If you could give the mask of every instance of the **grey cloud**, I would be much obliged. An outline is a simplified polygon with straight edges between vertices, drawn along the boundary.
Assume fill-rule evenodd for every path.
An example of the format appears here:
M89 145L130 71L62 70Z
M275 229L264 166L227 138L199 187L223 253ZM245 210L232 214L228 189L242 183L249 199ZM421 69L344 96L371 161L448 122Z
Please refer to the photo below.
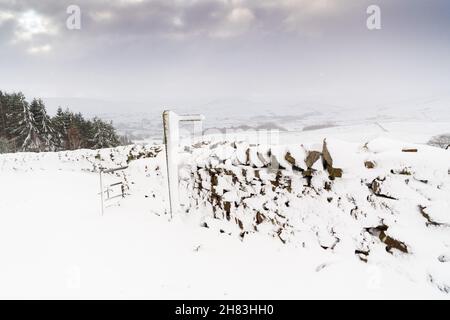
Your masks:
M0 73L0 87L27 89L36 94L76 96L121 96L125 93L135 97L185 100L189 97L228 95L267 94L276 97L291 97L310 92L322 95L324 91L353 95L360 87L360 93L371 94L375 86L385 90L410 92L410 82L415 81L419 92L447 84L450 22L448 15L450 4L447 0L357 0L150 0L144 1L118 0L0 0L0 12L12 12L16 18L0 22L0 62L7 61ZM54 32L40 32L25 41L17 41L18 17L32 9ZM378 2L382 9L383 28L378 32L369 32L365 25L367 5ZM82 12L82 30L72 31L66 29L66 7L71 4L80 5ZM38 82L26 74L40 74Z
M325 28L336 25L336 17L341 22L347 21L349 13L360 12L361 19L357 21L364 20L364 7L374 1L332 0L181 0L67 0L0 0L0 11L12 12L18 15L28 10L33 10L49 19L63 32L67 6L75 4L80 6L83 14L83 27L92 35L110 33L116 36L142 34L146 35L171 36L175 34L182 36L201 35L201 36L214 34L214 30L233 29L233 22L227 18L235 8L244 8L254 15L254 20L252 26L248 31L257 30L261 32L301 32L319 31ZM397 18L401 18L401 11L413 10L421 2L415 1L393 1L380 0L376 2L398 13ZM103 14L111 14L111 19L95 19ZM443 0L434 0L435 3L444 4Z
M1 0L0 7L0 12L12 12L15 16L15 21L8 21L9 27L13 24L17 25L17 19L25 12L32 10L45 19L62 34L68 33L64 26L67 16L66 11L67 5L74 4L80 6L82 13L82 25L87 37L111 35L118 38L133 35L172 37L210 36L227 34L233 36L256 30L262 33L273 32L279 32L297 28L301 31L305 31L306 25L302 24L302 20L310 20L312 16L320 19L327 16L337 8L337 1L313 0L282 0L278 1L268 0L264 1L246 0L239 1L213 0L150 0L136 1L114 0L110 1L102 0L82 0L78 1L66 0L57 1L43 0L38 1L26 0ZM340 8L344 7L348 0L340 1ZM5 32L1 40L5 40ZM316 22L315 27L321 24ZM322 6L316 5L323 2Z
M32 46L41 46L49 44L58 48L60 43L76 43L79 51L106 43L127 41L131 40L136 42L154 38L169 40L182 40L195 38L204 40L243 37L244 40L271 36L280 38L297 36L304 37L319 37L324 36L351 39L352 36L367 37L365 8L375 1L369 0L356 1L352 0L38 0L0 0L0 13L13 14L14 18L2 21L0 15L0 46L9 46L13 43L15 47L28 49ZM411 34L438 25L447 30L449 26L448 18L443 14L450 9L449 1L442 0L433 0L426 3L420 0L376 1L382 8L382 17L385 28L390 28L385 33L393 34L397 31L403 34ZM48 24L48 32L33 34L28 41L20 41L20 25L19 20L24 13L33 11ZM66 8L71 4L79 5L82 13L82 30L74 32L66 29L65 25L67 17ZM436 31L448 35L448 31Z

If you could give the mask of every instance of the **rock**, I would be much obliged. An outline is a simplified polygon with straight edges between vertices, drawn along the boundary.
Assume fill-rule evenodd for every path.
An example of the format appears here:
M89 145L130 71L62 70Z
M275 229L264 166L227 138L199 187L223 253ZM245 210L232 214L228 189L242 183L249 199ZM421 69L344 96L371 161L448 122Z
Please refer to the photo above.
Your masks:
M248 150L247 146L242 144L238 144L236 150L236 154L235 152L237 162L242 165L246 165L248 160L248 156L247 154Z
M333 160L328 148L326 140L326 138L323 143L323 148L322 155L325 169L327 170L331 179L337 178L341 178L343 174L343 170L339 168L334 168L333 165Z
M223 203L223 207L227 221L230 221L231 217L231 202L226 201L224 202Z
M270 157L268 153L263 153L258 151L257 154L257 156L259 160L263 165L265 167L267 167L270 163Z
M256 221L257 225L261 224L266 219L265 215L261 213L258 211L256 215Z
M277 235L280 240L283 244L286 244L287 240L286 242L285 235L285 229L284 231L281 227L277 232Z
M314 171L313 169L309 169L303 172L303 174L304 177L312 177L312 176L314 172Z
M277 169L281 167L281 166L278 161L275 155L273 154L271 154L271 156L270 165L272 169Z
M291 165L293 170L299 171L301 172L305 170L301 168L300 165L292 155L290 152L287 152L285 156L285 160Z
M335 178L341 178L343 174L343 170L339 168L328 168L328 173L329 171L330 178L334 179Z
M255 168L261 168L265 166L264 159L262 159L260 153L259 155L256 149L257 148L249 148L248 151L248 164Z
M321 155L321 153L317 151L310 151L307 156L305 160L305 163L308 169L311 169L316 162L320 159Z
M406 245L402 242L391 237L387 235L386 235L384 231L383 230L380 234L380 240L384 243L386 244L386 251L389 251L387 252L392 253L391 249L396 249L404 253L408 253L408 250Z
M411 168L403 168L401 169L394 169L396 170L392 169L391 172L392 174L407 175L409 176L412 175L412 171Z
M295 166L295 162L296 163L294 156L293 158L290 152L287 152L285 156L285 160L293 166Z
M326 140L326 138L323 142L323 149L322 153L324 164L327 167L333 167L333 160L329 152Z
M371 161L365 161L364 164L367 169L371 169L375 168L375 163Z
M407 245L403 242L395 239L387 235L386 232L387 231L389 227L383 224L383 225L378 226L373 228L366 228L366 231L370 233L371 235L376 236L386 245L386 251L390 253L392 253L391 249L395 249L400 251L404 253L408 253Z
M358 250L359 249L355 250L355 254L357 255L360 260L367 263L368 262L368 258L370 251Z
M426 225L427 226L446 226L445 224L439 223L433 220L427 212L427 207L420 205L419 206L419 210L422 216L427 220Z
M373 194L379 197L381 197L393 200L398 200L398 199L389 195L383 193L381 188L383 180L381 180L378 178L376 179L375 179L368 185L369 189L373 192Z
M236 218L235 219L235 220L237 224L241 230L244 230L244 226L242 221L240 219Z

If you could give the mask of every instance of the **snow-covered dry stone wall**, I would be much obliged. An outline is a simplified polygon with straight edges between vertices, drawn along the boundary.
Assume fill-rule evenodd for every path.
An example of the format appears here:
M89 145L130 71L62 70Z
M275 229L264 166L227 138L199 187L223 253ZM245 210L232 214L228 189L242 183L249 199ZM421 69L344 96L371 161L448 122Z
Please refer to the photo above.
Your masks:
M445 293L450 291L450 175L450 151L423 145L413 145L385 139L377 139L363 144L351 143L329 139L320 144L303 144L275 146L249 145L243 142L203 143L185 148L185 161L181 169L181 187L184 191L184 209L190 214L200 214L202 227L215 228L220 232L239 235L245 241L246 235L257 232L263 233L287 243L319 251L326 250L340 255L355 256L364 262L372 261L416 261L417 271L426 274L430 281Z

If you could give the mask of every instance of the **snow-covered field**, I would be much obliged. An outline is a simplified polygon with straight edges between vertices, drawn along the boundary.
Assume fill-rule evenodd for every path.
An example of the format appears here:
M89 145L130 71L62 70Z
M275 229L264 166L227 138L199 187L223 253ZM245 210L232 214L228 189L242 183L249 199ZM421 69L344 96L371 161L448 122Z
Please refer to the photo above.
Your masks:
M321 298L450 298L450 151L423 145L432 136L450 131L450 123L438 123L396 123L339 127L295 133L281 133L277 144L255 146L247 141L223 142L220 137L212 137L205 143L183 147L180 166L182 211L171 219L167 209L164 151L161 145L134 146L96 151L84 150L69 152L35 154L31 153L0 155L0 298L163 298L284 299ZM101 216L98 169L118 167L129 164L128 170L106 176L105 183L124 182L127 196L107 203L105 214ZM323 145L324 137L333 163L326 170L322 163L327 158ZM310 154L317 155L317 161L306 160ZM279 166L273 167L274 157Z

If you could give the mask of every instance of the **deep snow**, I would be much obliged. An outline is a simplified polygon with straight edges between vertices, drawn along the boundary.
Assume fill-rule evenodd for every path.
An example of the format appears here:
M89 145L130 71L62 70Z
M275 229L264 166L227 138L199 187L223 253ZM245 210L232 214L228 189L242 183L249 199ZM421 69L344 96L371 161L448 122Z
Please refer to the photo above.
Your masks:
M303 175L291 168L282 169L282 177L291 181L291 193L281 185L273 190L271 186L263 196L245 190L247 210L234 208L230 213L242 219L243 229L232 219L228 221L219 214L215 220L208 193L196 194L195 170L224 167L265 171L264 164L220 161L230 158L244 158L235 149L231 155L222 151L230 145L207 144L199 148L182 149L181 184L183 211L171 219L167 212L164 154L159 145L138 146L95 151L85 150L55 153L0 155L0 298L195 298L256 299L343 298L450 298L445 292L450 286L450 195L450 152L422 145L437 129L430 125L421 134L407 135L413 126L390 124L396 131L390 135L365 127L334 128L305 133L283 138L278 146L265 146L290 152L301 167L300 158L310 150L320 150L326 136L335 167L343 168L343 177L332 181L331 191L323 188L328 176L318 161L310 187L306 187ZM98 167L115 167L129 164L128 170L107 177L108 182L125 181L128 196L108 204L104 216L100 215ZM253 230L254 213L266 209L265 216L280 214L288 232L281 236L285 243L274 233L273 224L258 223L258 231ZM394 249L387 253L386 245L373 229L364 232L364 228L376 227L383 223L388 225L387 235L406 244L409 253ZM238 202L243 193L240 185L223 183L221 194L229 202ZM381 183L379 194L391 196L397 200L376 196L367 185L378 178ZM256 181L236 175L242 185L255 187ZM266 183L270 184L276 174L267 170ZM403 153L402 148L418 148L418 153ZM377 165L371 170L363 165L368 159ZM355 254L355 250L370 251L369 255ZM282 207L280 199L291 203ZM254 147L244 145L244 152ZM429 225L430 220L440 225Z

